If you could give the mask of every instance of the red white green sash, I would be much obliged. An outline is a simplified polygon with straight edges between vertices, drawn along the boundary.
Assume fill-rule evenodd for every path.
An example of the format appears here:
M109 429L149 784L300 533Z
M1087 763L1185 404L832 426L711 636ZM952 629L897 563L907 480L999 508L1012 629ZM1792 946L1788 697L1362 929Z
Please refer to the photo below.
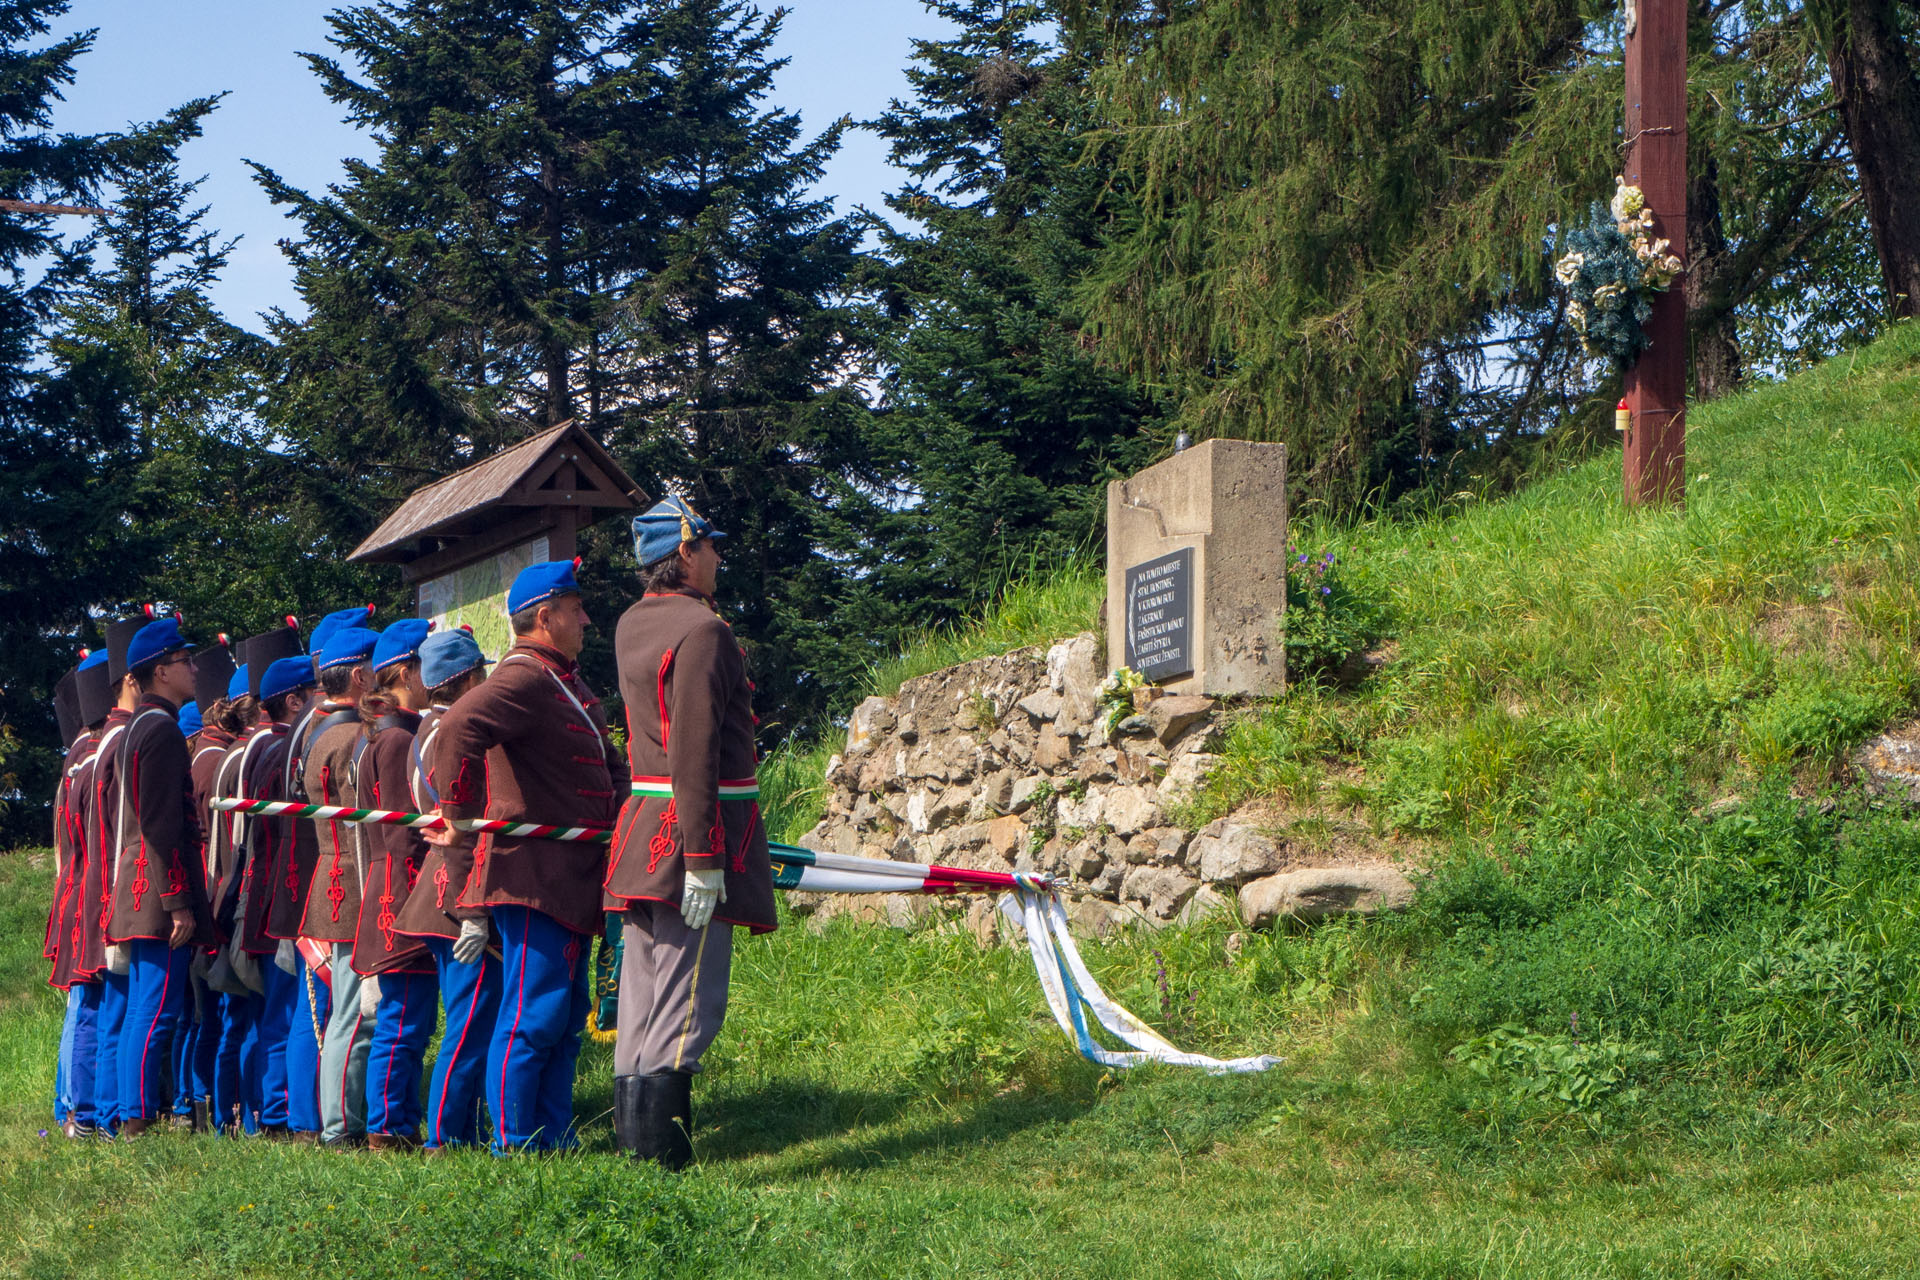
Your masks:
M750 777L743 779L720 779L717 789L719 800L758 800L760 793L757 778ZM630 790L631 796L670 799L675 794L669 777L638 776L633 778Z

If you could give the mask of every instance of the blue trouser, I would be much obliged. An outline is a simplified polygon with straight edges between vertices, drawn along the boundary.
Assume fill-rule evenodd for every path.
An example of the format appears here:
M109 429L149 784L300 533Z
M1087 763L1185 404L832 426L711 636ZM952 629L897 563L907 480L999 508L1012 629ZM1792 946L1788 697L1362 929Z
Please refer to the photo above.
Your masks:
M203 979L196 979L193 990L199 999L198 1010L199 1016L195 1024L194 1050L190 1063L192 1079L191 1095L195 1098L211 1100L214 1090L214 1081L220 1036L220 1021L223 998L206 985Z
M486 1060L500 1001L501 965L491 953L484 953L478 963L462 964L452 958L452 940L436 936L424 939L435 961L440 997L447 1017L430 1083L427 1114L427 1146L437 1147L478 1142L478 1110L483 1095Z
M492 909L503 952L501 1005L489 1050L486 1076L487 1098L494 1122L493 1146L497 1152L529 1147L546 1150L570 1147L575 1140L571 1131L574 1074L590 1002L588 936L575 933L551 917L525 907L505 906Z
M371 1039L366 1076L367 1129L371 1133L417 1137L422 1115L420 1086L425 1048L436 1025L438 984L435 973L421 973L387 973L379 976L381 997Z
M126 1018L130 975L117 975L104 968L99 975L101 994L97 1023L95 1088L98 1126L109 1133L116 1133L121 1119L119 1049L123 1024Z
M320 979L302 956L292 980L296 985L295 1002L286 1048L286 1066L289 1088L288 1126L291 1130L318 1133L322 1128L320 1100L320 1061L322 1037L332 1010L330 991L326 982Z
M98 1062L98 1023L103 986L98 981L84 984L76 983L70 988L70 1009L75 1009L74 1029L67 1081L67 1095L70 1100L69 1115L76 1124L84 1127L98 1123L98 1094L96 1085Z
M300 998L300 978L282 971L271 954L259 958L265 988L264 1001L257 1023L255 1051L259 1064L258 1121L263 1125L284 1127L289 1124L290 1093L288 1059L289 1034Z
M178 1116L191 1116L193 1103L211 1094L210 1076L212 1053L217 1044L217 1028L213 1025L215 996L202 980L189 971L186 999L176 1021L172 1052L172 1113Z
M258 1023L264 1008L264 997L250 992L244 995L220 995L219 1032L212 1093L216 1125L225 1126L238 1118L241 1131L250 1135L257 1132L259 1100L262 1090L259 1071L262 1064L256 1051Z
M56 1123L64 1123L73 1110L72 1071L75 1044L81 1005L81 988L77 985L68 988L62 1030L57 1053L54 1104L54 1118Z
M171 947L165 939L133 939L124 944L130 956L125 1015L119 1038L118 1106L121 1123L131 1119L151 1120L171 1105L171 1092L164 1089L164 1076L170 1062L171 1042L182 1005L186 1002L191 949Z

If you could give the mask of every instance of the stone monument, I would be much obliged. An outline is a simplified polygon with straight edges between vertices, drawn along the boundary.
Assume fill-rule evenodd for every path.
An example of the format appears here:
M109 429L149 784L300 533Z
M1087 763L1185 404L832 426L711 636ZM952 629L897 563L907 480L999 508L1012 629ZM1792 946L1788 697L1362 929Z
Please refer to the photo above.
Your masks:
M1286 691L1283 627L1286 590L1287 505L1284 445L1209 439L1107 488L1107 605L1108 666L1131 668L1172 694L1277 695Z

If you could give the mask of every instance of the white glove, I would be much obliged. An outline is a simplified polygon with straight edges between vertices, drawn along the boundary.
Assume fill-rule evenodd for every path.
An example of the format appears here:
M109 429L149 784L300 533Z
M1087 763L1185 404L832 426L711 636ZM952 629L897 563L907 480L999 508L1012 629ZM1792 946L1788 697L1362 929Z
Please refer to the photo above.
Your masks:
M727 899L724 879L725 871L722 866L702 870L686 869L681 910L686 928L697 931L704 928L710 923L716 906Z
M283 972L291 976L298 974L300 958L295 942L289 939L280 939L274 957L274 963Z
M125 944L107 944L105 956L108 969L117 976L126 975L130 970L130 953Z
M362 977L359 992L359 1007L362 1018L373 1018L377 1016L377 1011L381 998L381 987L377 976Z
M462 921L460 933L452 944L451 953L455 961L464 964L473 964L479 962L489 939L491 930L488 921L484 919L467 919Z

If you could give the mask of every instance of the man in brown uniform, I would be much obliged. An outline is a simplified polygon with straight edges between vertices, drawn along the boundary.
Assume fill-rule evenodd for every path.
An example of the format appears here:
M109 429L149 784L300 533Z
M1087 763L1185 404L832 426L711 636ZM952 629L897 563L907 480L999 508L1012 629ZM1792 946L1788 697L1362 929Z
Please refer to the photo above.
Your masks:
M328 943L328 983L325 988L310 975L301 973L305 1004L295 1018L295 1037L304 1024L325 1026L315 1066L318 1082L318 1130L325 1145L358 1144L366 1135L365 1082L373 1020L361 1016L360 978L351 962L371 833L363 826L327 820L311 820L318 848L298 934ZM379 634L344 618L316 654L324 700L309 723L306 756L297 766L302 783L295 797L310 803L352 806L355 802L354 772L366 740L358 706L372 688L371 656ZM303 1065L306 1042L289 1039L289 1077ZM305 1132L308 1115L297 1106L289 1122L296 1135ZM351 619L364 620L365 615L353 610Z
M190 765L186 744L175 718L179 706L193 696L192 663L175 618L150 621L133 636L126 652L127 679L138 692L137 706L120 740L104 753L98 767L99 787L110 808L112 887L106 930L111 968L126 973L127 994L118 1052L118 1117L121 1136L137 1137L172 1098L161 1090L163 1071L170 1060L171 1038L187 995L191 945L211 946L214 940L197 823L192 811Z
M433 769L441 791L440 812L451 819L485 818L566 826L611 826L629 779L627 765L608 737L602 705L578 675L576 660L590 621L581 602L572 562L548 562L522 571L508 590L508 607L516 641L487 681L461 698L439 723ZM590 945L602 922L600 891L606 855L596 843L481 835L460 904L488 908L503 950L502 1002L489 1052L486 1081L496 1151L573 1147L571 1123L574 1072L590 1000ZM431 837L437 843L462 844L472 836L448 831Z
M677 1170L691 1158L691 1079L725 1017L733 925L765 933L776 926L771 865L759 811L751 689L739 645L714 608L719 533L681 500L669 498L633 520L633 531L645 592L618 622L615 644L627 721L633 792L618 822L606 880L606 906L625 912L615 1067L615 1137L622 1150Z

